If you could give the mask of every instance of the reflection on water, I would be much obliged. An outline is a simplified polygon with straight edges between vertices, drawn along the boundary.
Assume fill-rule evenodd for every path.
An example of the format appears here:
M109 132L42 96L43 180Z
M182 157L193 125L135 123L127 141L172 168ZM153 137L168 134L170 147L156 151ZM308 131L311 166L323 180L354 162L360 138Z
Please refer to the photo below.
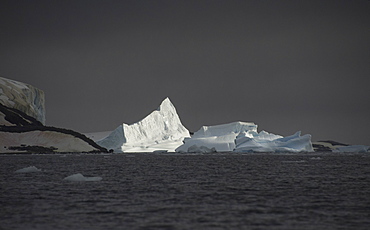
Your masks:
M0 229L316 229L370 229L370 155L364 154L212 154L205 155L187 154L139 154L100 155L0 155L1 215ZM62 178L79 173L86 177L102 177L101 181L67 181ZM42 170L28 173L15 173L15 171L30 166L34 166Z

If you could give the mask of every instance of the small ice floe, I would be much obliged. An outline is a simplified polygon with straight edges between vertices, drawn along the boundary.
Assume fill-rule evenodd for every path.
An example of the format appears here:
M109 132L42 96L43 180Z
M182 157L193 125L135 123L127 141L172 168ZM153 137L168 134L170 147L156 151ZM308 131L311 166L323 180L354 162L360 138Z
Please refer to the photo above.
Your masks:
M319 157L311 157L310 160L321 160L323 158Z
M35 172L39 172L42 170L40 169L39 169L34 166L30 166L30 167L23 168L15 171L17 173L26 173Z
M101 181L102 179L102 177L86 177L79 173L75 174L74 174L64 178L64 180L71 181L83 182L86 181Z

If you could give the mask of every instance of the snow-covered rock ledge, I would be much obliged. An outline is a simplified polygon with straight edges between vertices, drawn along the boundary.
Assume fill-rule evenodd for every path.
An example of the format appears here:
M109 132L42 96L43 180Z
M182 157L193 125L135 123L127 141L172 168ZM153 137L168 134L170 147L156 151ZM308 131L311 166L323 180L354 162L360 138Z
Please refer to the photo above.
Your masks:
M92 140L81 134L72 130L48 126L0 126L0 153L59 153L66 152L70 153L77 152L88 152L92 153L99 152L107 152L106 149L98 145Z
M31 85L2 77L0 77L0 104L1 104L9 108L18 110L34 118L40 122L45 125L46 116L45 115L45 97L43 91ZM2 120L2 116L0 116L0 121Z
M85 136L75 131L66 129L53 127L44 125L45 119L44 92L30 85L1 77L0 78L0 153L44 153L67 152L107 152L107 150L98 145L93 141Z

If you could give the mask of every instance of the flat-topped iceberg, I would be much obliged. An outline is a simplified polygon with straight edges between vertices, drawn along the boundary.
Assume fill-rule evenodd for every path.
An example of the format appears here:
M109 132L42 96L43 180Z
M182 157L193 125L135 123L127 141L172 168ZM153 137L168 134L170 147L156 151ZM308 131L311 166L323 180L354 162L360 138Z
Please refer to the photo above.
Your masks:
M158 109L154 111L140 121L131 125L123 124L119 126L109 135L105 138L97 142L100 146L111 149L115 152L144 152L167 151L174 152L177 147L183 144L183 139L190 136L189 132L182 124L174 106L167 97L160 105Z
M176 149L176 152L203 152L201 153L210 152L309 152L313 151L311 140L311 136L309 135L300 136L300 131L291 136L283 137L279 135L269 133L265 131L257 132L257 125L249 122L232 122L234 123L212 126L204 126L191 137L184 140L184 144Z
M184 138L184 144L177 148L175 152L229 152L235 150L235 140L238 134L245 131L257 131L257 125L253 123L247 122L233 122L233 123L211 126L204 126L199 130L190 138Z

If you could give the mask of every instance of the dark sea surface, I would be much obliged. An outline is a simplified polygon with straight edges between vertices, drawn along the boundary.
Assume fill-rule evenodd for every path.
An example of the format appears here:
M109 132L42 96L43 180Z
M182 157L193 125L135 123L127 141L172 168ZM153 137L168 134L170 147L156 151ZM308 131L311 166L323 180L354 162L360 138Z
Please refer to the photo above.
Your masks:
M370 154L328 154L322 153L300 154L171 154L139 154L93 155L80 154L74 155L0 155L0 229L145 229L335 229L370 229ZM102 177L102 181L71 182L62 179L78 172L85 176ZM15 173L15 170L35 165L42 172Z

